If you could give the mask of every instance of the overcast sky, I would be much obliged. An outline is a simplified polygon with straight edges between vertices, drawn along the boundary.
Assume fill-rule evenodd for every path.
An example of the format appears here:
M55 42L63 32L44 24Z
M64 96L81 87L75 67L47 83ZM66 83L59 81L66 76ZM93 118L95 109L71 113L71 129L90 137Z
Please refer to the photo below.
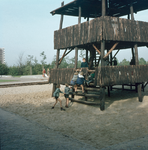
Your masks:
M51 63L55 54L56 54L56 50L54 50L54 31L59 29L60 15L53 16L49 13L53 10L61 6L61 3L63 0L0 0L0 48L5 48L5 57L6 63L10 66L16 64L19 56L24 52L24 60L28 55L32 55L40 61L41 60L40 55L41 52L44 51L47 57L47 63ZM64 16L64 21L63 28L71 25L77 24L79 18L75 17L70 17ZM148 9L147 11L139 12L134 16L136 20L144 21L148 21ZM127 51L121 51L117 56L118 60L120 61L125 58L129 60L131 59L131 51L129 50ZM148 48L144 47L145 48L139 48L139 57L143 57L148 62ZM65 5L73 0L64 0L64 1ZM74 56L74 51L68 56L70 57Z

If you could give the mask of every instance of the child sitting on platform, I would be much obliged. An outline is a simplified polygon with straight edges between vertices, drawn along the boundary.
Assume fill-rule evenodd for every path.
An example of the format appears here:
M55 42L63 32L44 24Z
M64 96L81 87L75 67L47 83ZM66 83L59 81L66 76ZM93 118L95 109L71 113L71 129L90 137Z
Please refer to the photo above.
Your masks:
M64 95L66 99L66 103L65 107L68 108L69 100L69 94L70 88L69 88L67 83L65 84L66 86L64 90Z
M77 86L79 86L80 85L82 89L82 93L84 94L84 83L85 79L83 75L85 74L82 72L81 71L78 75L78 76L75 87L74 86L75 90L75 93L77 93Z
M61 112L62 110L65 111L65 109L63 109L62 104L62 103L59 97L59 93L63 93L60 89L60 85L58 84L56 89L54 93L53 94L54 98L55 96L56 101L54 105L51 109L55 109L54 108L58 101L60 102Z

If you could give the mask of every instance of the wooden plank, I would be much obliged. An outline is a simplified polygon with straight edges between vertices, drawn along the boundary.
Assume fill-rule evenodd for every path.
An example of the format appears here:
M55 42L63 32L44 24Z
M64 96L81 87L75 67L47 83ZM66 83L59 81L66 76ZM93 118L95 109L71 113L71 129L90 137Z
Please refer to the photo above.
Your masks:
M88 101L77 100L72 98L68 98L73 102L76 102L89 105L100 105L100 103Z
M83 22L81 25L81 32L80 45L83 45L84 43L85 30L85 24Z
M81 34L82 36L81 29L81 24L78 24L78 30L77 41L77 45L80 45L81 43Z
M88 43L91 43L92 42L93 30L93 20L89 21L88 36Z
M78 26L76 24L74 27L74 44L75 46L78 45L77 39L78 33Z
M96 40L98 43L101 39L102 41L102 35L103 37L102 33L103 35L103 29L102 31L103 25L102 18L99 18L99 16L96 20L96 34L97 32L96 36Z
M71 40L70 46L74 46L74 26L70 27ZM68 38L68 37L67 36L67 38Z
M84 44L86 44L88 40L88 33L89 21L88 21L84 23L84 30L85 34L84 32L85 37L84 38Z
M54 31L54 49L59 49L56 47L60 47L58 45L58 37L57 39L58 32L56 31Z

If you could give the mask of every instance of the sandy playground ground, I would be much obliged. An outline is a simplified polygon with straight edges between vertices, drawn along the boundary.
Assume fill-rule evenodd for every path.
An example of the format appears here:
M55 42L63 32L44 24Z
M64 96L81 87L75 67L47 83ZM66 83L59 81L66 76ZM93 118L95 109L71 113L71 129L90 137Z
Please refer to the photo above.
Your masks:
M90 106L82 104L76 103L70 103L70 107L65 110L67 111L61 111L59 102L56 106L54 110L51 109L55 101L51 96L52 84L47 84L45 85L39 85L27 86L4 88L0 88L0 107L8 111L12 112L21 116L25 118L46 126L56 131L58 131L69 136L91 145L99 149L108 146L122 142L129 141L143 136L148 135L148 87L145 89L144 96L142 103L138 102L137 93L129 91L119 91L119 90L111 92L111 97L107 97L106 93L106 110L101 112L99 106ZM62 101L62 105L65 106L65 98L61 93L60 97ZM60 90L64 90L64 86L62 86ZM96 101L98 99L91 99Z

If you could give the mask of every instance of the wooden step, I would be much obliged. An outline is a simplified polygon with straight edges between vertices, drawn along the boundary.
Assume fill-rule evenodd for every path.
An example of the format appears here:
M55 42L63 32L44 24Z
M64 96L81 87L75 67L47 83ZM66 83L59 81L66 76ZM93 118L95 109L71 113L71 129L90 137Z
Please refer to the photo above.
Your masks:
M68 98L73 102L76 102L89 105L100 105L100 103L88 101L78 100L72 98Z
M98 94L94 94L84 93L84 94L80 92L74 93L76 92L70 92L71 95L83 96L88 97L100 97L100 95Z

